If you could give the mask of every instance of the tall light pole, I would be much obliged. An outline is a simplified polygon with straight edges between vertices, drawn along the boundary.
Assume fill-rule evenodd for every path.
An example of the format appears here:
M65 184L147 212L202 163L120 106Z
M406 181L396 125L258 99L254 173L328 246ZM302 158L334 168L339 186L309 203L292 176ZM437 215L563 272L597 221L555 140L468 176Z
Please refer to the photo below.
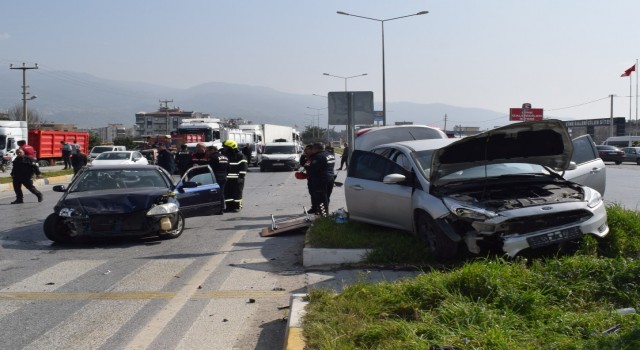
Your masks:
M346 77L339 76L330 74L328 73L323 73L323 75L333 77L344 79L345 88L345 92L348 91L347 88L347 80L353 78L364 76L368 75L367 74L367 73Z
M27 122L27 127L28 125L27 108L27 100L32 100L36 98L36 96L35 95L30 97L31 98L27 98L28 93L27 90L28 86L26 83L26 70L31 69L38 69L38 67L37 62L34 66L30 67L28 67L23 61L22 67L13 67L12 63L11 65L10 63L10 69L20 69L22 70L23 80L22 90L23 90L22 94L23 96L22 101L23 99L23 111L24 121Z
M383 126L387 125L386 124L386 96L385 65L384 32L384 22L390 21L403 18L421 15L428 14L428 11L421 11L417 13L403 16L386 19L379 19L362 16L346 13L341 11L337 11L337 14L355 17L376 21L380 22L382 30L382 68L383 90Z
M329 133L329 126L330 128L329 122L329 118L327 115L327 141L332 141L329 138L330 134ZM311 94L314 96L320 97L324 98L328 100L328 96L316 94ZM346 85L345 88L346 90ZM366 76L366 73L365 74ZM328 107L327 108L328 110Z
M309 106L305 107L308 109L316 110L317 116L318 134L318 138L322 137L321 136L320 129L320 110L328 109L328 107L320 108L307 107Z

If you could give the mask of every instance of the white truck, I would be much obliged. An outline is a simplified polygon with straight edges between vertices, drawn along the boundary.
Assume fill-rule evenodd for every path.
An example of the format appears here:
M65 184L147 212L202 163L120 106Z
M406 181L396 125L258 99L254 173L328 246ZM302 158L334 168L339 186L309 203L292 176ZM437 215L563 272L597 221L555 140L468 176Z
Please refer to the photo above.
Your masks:
M261 159L259 154L263 151L266 144L277 142L290 142L299 145L300 141L299 133L293 127L271 124L244 124L239 126L240 129L255 134L252 146L252 154L250 164L257 166Z
M18 147L17 145L17 141L22 140L28 140L28 135L27 122L23 121L0 121L0 157L6 155L15 155L15 151Z
M204 141L205 145L213 145L221 149L223 141L231 139L235 141L239 146L248 143L252 143L255 137L255 134L249 131L228 128L223 125L219 119L215 118L194 118L192 119L186 119L178 126L177 131L178 134L200 134L204 135Z

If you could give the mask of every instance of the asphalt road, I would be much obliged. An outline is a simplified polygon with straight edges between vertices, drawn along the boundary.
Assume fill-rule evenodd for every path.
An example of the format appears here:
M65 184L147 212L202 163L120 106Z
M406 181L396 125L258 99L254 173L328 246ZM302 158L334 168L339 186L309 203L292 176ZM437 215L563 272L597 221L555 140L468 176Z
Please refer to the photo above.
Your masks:
M304 237L301 233L265 238L259 237L259 230L270 224L271 214L281 217L301 214L303 205L308 207L310 203L305 181L295 180L292 172L259 173L258 168L250 168L244 193L244 209L238 213L187 219L185 233L176 240L138 239L88 240L66 245L54 244L46 239L42 231L42 223L61 194L50 191L51 185L43 187L45 199L41 204L29 193L25 193L25 205L9 205L13 192L0 192L0 211L3 217L0 233L0 338L5 349L281 349L283 344L290 294L307 292L308 276L300 263ZM345 204L343 191L337 188L332 197L332 211Z

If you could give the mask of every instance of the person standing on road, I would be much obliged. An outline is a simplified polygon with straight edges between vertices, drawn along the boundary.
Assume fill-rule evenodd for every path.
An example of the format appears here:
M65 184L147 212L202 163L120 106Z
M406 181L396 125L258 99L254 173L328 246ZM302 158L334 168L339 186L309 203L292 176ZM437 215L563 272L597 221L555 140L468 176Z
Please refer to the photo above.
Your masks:
M221 206L223 213L226 208L225 195L225 191L228 173L229 173L229 161L227 157L220 152L216 146L212 146L212 151L209 156L209 165L214 172L216 180L220 187L221 195Z
M63 170L69 169L72 167L70 159L71 155L71 150L72 146L68 143L66 141L62 140L61 142L60 140L61 145L61 149L64 166Z
M223 144L223 154L229 159L229 171L225 191L226 212L239 212L243 205L242 201L243 195L244 181L248 168L247 161L243 154L239 150L236 142L232 140L226 140Z
M250 163L251 162L252 152L251 146L248 142L242 149L242 153L245 157L248 163Z
M157 148L158 149L157 162L158 165L163 168L172 176L175 171L175 162L173 154L167 150L165 144L160 143Z
M304 170L307 175L311 163L312 151L312 145L310 144L304 147L303 153L300 158L300 165ZM307 210L307 214L314 214L318 211L313 205L313 200L312 202L311 208ZM308 191L310 196L312 196L312 192L310 184L308 175L307 176L307 185Z
M87 155L83 153L81 148L79 147L75 149L75 154L72 155L71 161L74 173L74 175L78 173L78 171L88 163L88 159Z
M41 192L37 190L33 184L32 176L41 174L39 169L31 158L26 156L23 150L19 148L16 151L16 157L13 161L13 167L11 173L14 191L16 195L16 200L10 203L13 204L23 204L23 196L22 185L26 188L38 198L38 202L42 202L43 196Z
M177 167L181 177L182 177L191 166L193 166L192 156L193 156L192 152L188 150L187 144L182 144L180 150L177 154L175 159Z
M350 150L349 147L347 143L344 143L344 146L343 151L341 157L340 167L336 170L342 170L343 166L346 165L345 169L346 168L348 167L348 159Z
M335 164L335 157L330 153L324 149L324 144L320 143L313 143L311 151L311 161L308 170L308 179L311 192L312 208L316 208L316 215L329 216L329 201L333 189L335 178L334 168Z

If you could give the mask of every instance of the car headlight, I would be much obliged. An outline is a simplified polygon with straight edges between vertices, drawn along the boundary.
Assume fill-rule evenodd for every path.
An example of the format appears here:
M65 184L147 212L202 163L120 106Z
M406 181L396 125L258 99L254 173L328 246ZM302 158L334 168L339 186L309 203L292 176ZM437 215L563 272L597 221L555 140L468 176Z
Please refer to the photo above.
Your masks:
M597 191L588 187L583 187L585 194L585 201L587 201L587 203L588 207L593 208L597 206L602 202L602 198L601 194Z
M288 160L295 160L296 158L296 156L291 156L286 159Z
M58 215L61 217L72 218L83 218L85 217L81 211L74 208L62 208L59 213Z
M484 220L495 217L498 215L491 211L480 208L470 206L447 197L446 196L443 200L444 203L451 212L455 215L461 218L466 218L474 220Z
M152 216L163 215L172 214L178 212L179 209L177 204L173 203L164 203L166 204L157 205L153 207L148 211L146 215L148 216Z
M269 160L269 157L264 155L262 156L262 160Z

